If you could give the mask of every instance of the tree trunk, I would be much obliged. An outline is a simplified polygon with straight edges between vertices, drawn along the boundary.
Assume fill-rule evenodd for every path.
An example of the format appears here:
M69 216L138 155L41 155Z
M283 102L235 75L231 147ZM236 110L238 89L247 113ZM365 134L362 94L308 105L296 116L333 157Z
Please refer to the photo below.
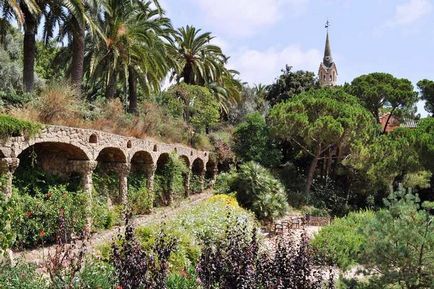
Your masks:
M193 82L192 73L192 69L191 64L187 62L183 70L184 82L189 85L194 84Z
M21 5L22 10L24 14L25 21L24 26L23 53L23 88L25 92L30 92L33 90L34 80L34 70L36 50L36 42L37 24L37 20L30 12L25 5Z
M107 85L105 94L107 99L112 99L115 97L116 91L116 75L113 71L113 73L111 73L110 78Z
M137 86L135 73L133 69L131 68L129 68L128 79L128 83L129 89L128 87L129 95L129 105L128 112L136 114L137 112Z
M83 76L84 51L85 33L84 29L75 19L74 24L74 29L72 43L72 52L71 75L71 83L76 89L80 90Z
M310 166L306 182L306 194L309 194L311 189L315 172L318 162L321 152L321 145L318 145L314 158L311 163Z
M389 114L389 115L384 126L383 133L384 134L386 133L387 127L392 116L394 111L395 111L395 107L394 107Z

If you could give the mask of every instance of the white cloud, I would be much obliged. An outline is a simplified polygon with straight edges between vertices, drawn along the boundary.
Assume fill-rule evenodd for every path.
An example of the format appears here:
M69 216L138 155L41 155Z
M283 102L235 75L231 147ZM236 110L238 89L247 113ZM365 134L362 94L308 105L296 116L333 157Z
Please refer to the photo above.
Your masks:
M248 36L253 34L260 29L271 26L279 21L283 16L283 11L288 11L297 14L304 10L309 0L192 0L193 4L198 6L205 20L218 32L233 36Z
M317 70L322 58L320 51L316 49L303 50L299 45L290 45L282 49L270 48L264 51L255 50L249 49L235 54L231 63L230 66L239 71L242 80L252 84L257 84L261 83L266 84L273 82L276 77L280 74L280 70L284 68L285 64L292 66L294 70L304 70L315 71Z
M388 22L388 26L403 26L412 24L431 13L433 6L431 0L408 0L407 2L397 5L395 9L395 14L393 19Z

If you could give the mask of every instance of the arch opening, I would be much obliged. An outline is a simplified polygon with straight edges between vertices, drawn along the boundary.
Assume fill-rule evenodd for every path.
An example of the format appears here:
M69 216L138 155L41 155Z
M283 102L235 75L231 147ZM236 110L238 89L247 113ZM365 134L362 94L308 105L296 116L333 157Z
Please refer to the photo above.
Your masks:
M89 143L93 144L97 144L98 140L98 138L96 134L92 134L89 138Z
M193 161L192 166L192 175L190 187L190 191L193 193L198 193L202 192L204 183L204 172L205 168L203 160L199 158L197 158Z
M126 164L127 160L123 151L118 148L109 147L101 150L97 158L97 166L94 172L93 177L94 190L96 191L98 198L107 202L107 203L110 208L114 205L121 205L123 196L122 196L120 181L121 171Z
M69 161L88 161L90 157L80 148L71 144L66 143L48 142L41 142L30 146L21 152L18 156L20 162L18 167L15 172L15 177L13 183L14 186L21 190L27 190L30 194L34 194L38 191L47 193L50 186L65 185L68 191L79 191L81 182L80 172L71 165Z
M205 181L206 182L205 186L208 188L209 188L213 186L216 178L217 170L217 165L215 161L211 159L207 162L206 166Z

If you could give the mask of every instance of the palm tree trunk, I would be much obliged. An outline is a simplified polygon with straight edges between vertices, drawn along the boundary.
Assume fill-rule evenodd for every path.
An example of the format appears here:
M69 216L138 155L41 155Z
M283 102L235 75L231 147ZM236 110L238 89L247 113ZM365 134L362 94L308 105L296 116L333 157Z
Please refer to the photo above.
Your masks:
M128 81L129 101L129 105L128 112L131 113L137 113L137 87L136 78L134 70L130 67L129 66Z
M193 82L192 73L192 69L191 64L187 62L183 70L184 82L189 85L194 84Z
M110 76L110 78L107 85L105 95L107 99L111 99L115 97L116 91L116 75L113 71Z
M71 75L71 83L76 89L80 90L83 76L84 51L85 31L83 27L77 21L73 21L75 22L72 42L72 52Z
M22 10L25 18L24 28L23 51L23 88L25 92L30 92L33 90L34 80L34 70L36 50L36 42L37 24L37 20L30 12L25 5L21 5Z

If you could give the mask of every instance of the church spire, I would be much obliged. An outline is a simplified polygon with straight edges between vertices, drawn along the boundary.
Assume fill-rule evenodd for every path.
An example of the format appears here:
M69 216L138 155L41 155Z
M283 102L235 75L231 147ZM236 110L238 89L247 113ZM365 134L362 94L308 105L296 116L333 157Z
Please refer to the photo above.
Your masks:
M327 29L326 41L324 53L323 63L326 67L330 67L332 65L333 61L331 52L331 48L329 38L329 34Z
M326 36L326 40L324 52L324 57L322 63L320 63L319 72L318 74L321 87L322 86L333 86L336 84L337 80L337 74L338 76L336 65L334 62L332 57L330 41L329 36L329 28L330 24L328 20L327 21L325 27L327 30Z

